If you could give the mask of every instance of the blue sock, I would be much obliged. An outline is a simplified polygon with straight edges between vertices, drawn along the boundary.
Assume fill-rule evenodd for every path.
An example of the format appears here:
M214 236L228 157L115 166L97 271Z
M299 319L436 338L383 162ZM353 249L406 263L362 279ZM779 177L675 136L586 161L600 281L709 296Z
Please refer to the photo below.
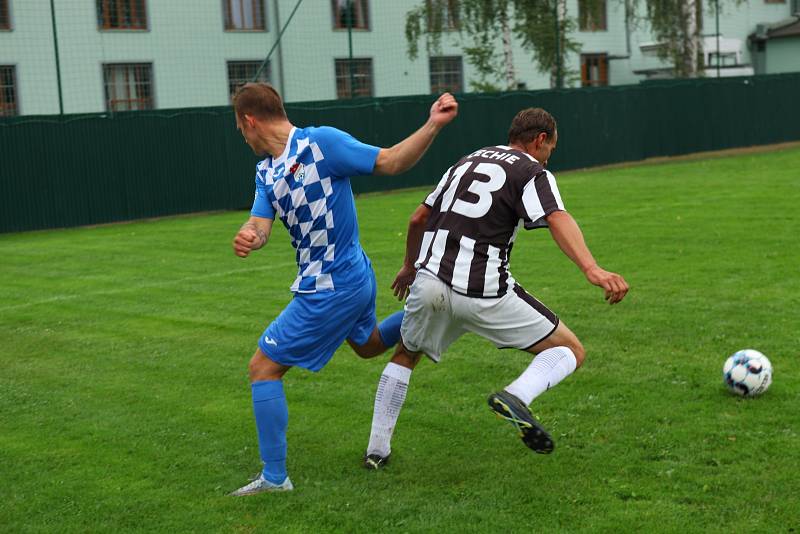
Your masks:
M287 449L286 434L288 423L288 409L281 379L255 382L251 384L253 404L258 436L261 458L264 463L263 474L264 478L273 483L278 484L282 483L287 476L286 467L286 453Z
M398 311L387 317L379 324L378 328L380 336L384 344L387 348L396 345L400 338L400 329L405 311Z

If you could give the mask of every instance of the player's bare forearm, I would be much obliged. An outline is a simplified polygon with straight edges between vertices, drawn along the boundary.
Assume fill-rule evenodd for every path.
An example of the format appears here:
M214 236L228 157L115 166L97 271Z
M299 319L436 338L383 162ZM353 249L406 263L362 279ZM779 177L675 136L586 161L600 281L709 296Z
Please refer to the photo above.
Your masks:
M421 128L399 143L387 149L381 149L375 164L375 174L382 175L394 175L402 173L414 166L428 149L441 128L429 120Z
M411 284L413 283L416 276L416 272L415 261L420 252L420 248L430 209L422 203L412 215L409 224L406 242L406 252L403 265L397 275L391 287L394 291L394 295L400 300L404 300L409 294Z
M415 211L410 218L406 243L406 251L404 263L407 266L413 267L420 252L420 248L423 236L431 210L427 205L421 204Z
M373 173L380 175L395 175L406 171L415 165L428 149L440 130L457 115L458 104L452 95L445 93L433 104L429 118L423 126L402 141L389 148L384 148L379 151Z
M248 221L243 224L234 238L233 243L234 253L240 257L247 257L251 251L260 249L267 243L272 225L272 220L259 217L251 217Z
M573 218L567 211L557 211L550 214L547 218L547 222L552 236L564 254L568 257L585 273L597 264L585 243L582 232Z
M605 270L598 266L586 244L581 231L574 219L567 212L559 211L553 213L547 217L548 226L554 239L563 252L580 268L589 282L604 289L606 299L610 304L614 304L622 300L629 290L629 286L622 276Z

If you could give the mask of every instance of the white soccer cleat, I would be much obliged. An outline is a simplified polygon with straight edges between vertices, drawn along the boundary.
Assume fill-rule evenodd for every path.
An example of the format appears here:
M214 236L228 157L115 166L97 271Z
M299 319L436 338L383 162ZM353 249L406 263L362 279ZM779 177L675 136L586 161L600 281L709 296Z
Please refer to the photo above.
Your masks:
M275 484L265 479L261 473L257 478L250 483L240 488L229 494L231 496L244 496L257 494L265 492L280 492L293 490L293 485L288 476L285 479L281 484Z

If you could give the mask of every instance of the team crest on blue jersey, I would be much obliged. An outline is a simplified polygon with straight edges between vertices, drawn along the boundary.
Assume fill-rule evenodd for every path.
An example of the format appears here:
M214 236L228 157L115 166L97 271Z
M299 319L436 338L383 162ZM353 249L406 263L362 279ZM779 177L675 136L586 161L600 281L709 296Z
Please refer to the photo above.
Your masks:
M305 176L305 168L302 163L296 162L289 168L289 173L293 175L295 180L299 182L302 182Z

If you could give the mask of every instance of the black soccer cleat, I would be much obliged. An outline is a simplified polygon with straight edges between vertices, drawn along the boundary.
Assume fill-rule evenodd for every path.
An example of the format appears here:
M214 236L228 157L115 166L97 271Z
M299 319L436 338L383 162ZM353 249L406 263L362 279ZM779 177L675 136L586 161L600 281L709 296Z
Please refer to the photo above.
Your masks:
M515 396L505 390L491 394L488 398L489 407L498 417L508 421L516 428L524 444L535 452L542 454L550 454L554 448L554 442L548 433L532 414L525 404Z
M390 454L385 457L376 454L365 454L363 464L366 469L373 470L381 470L389 462Z
M385 457L375 453L371 454L365 454L363 464L366 469L373 470L380 470L387 465L389 461L390 455L385 456Z

